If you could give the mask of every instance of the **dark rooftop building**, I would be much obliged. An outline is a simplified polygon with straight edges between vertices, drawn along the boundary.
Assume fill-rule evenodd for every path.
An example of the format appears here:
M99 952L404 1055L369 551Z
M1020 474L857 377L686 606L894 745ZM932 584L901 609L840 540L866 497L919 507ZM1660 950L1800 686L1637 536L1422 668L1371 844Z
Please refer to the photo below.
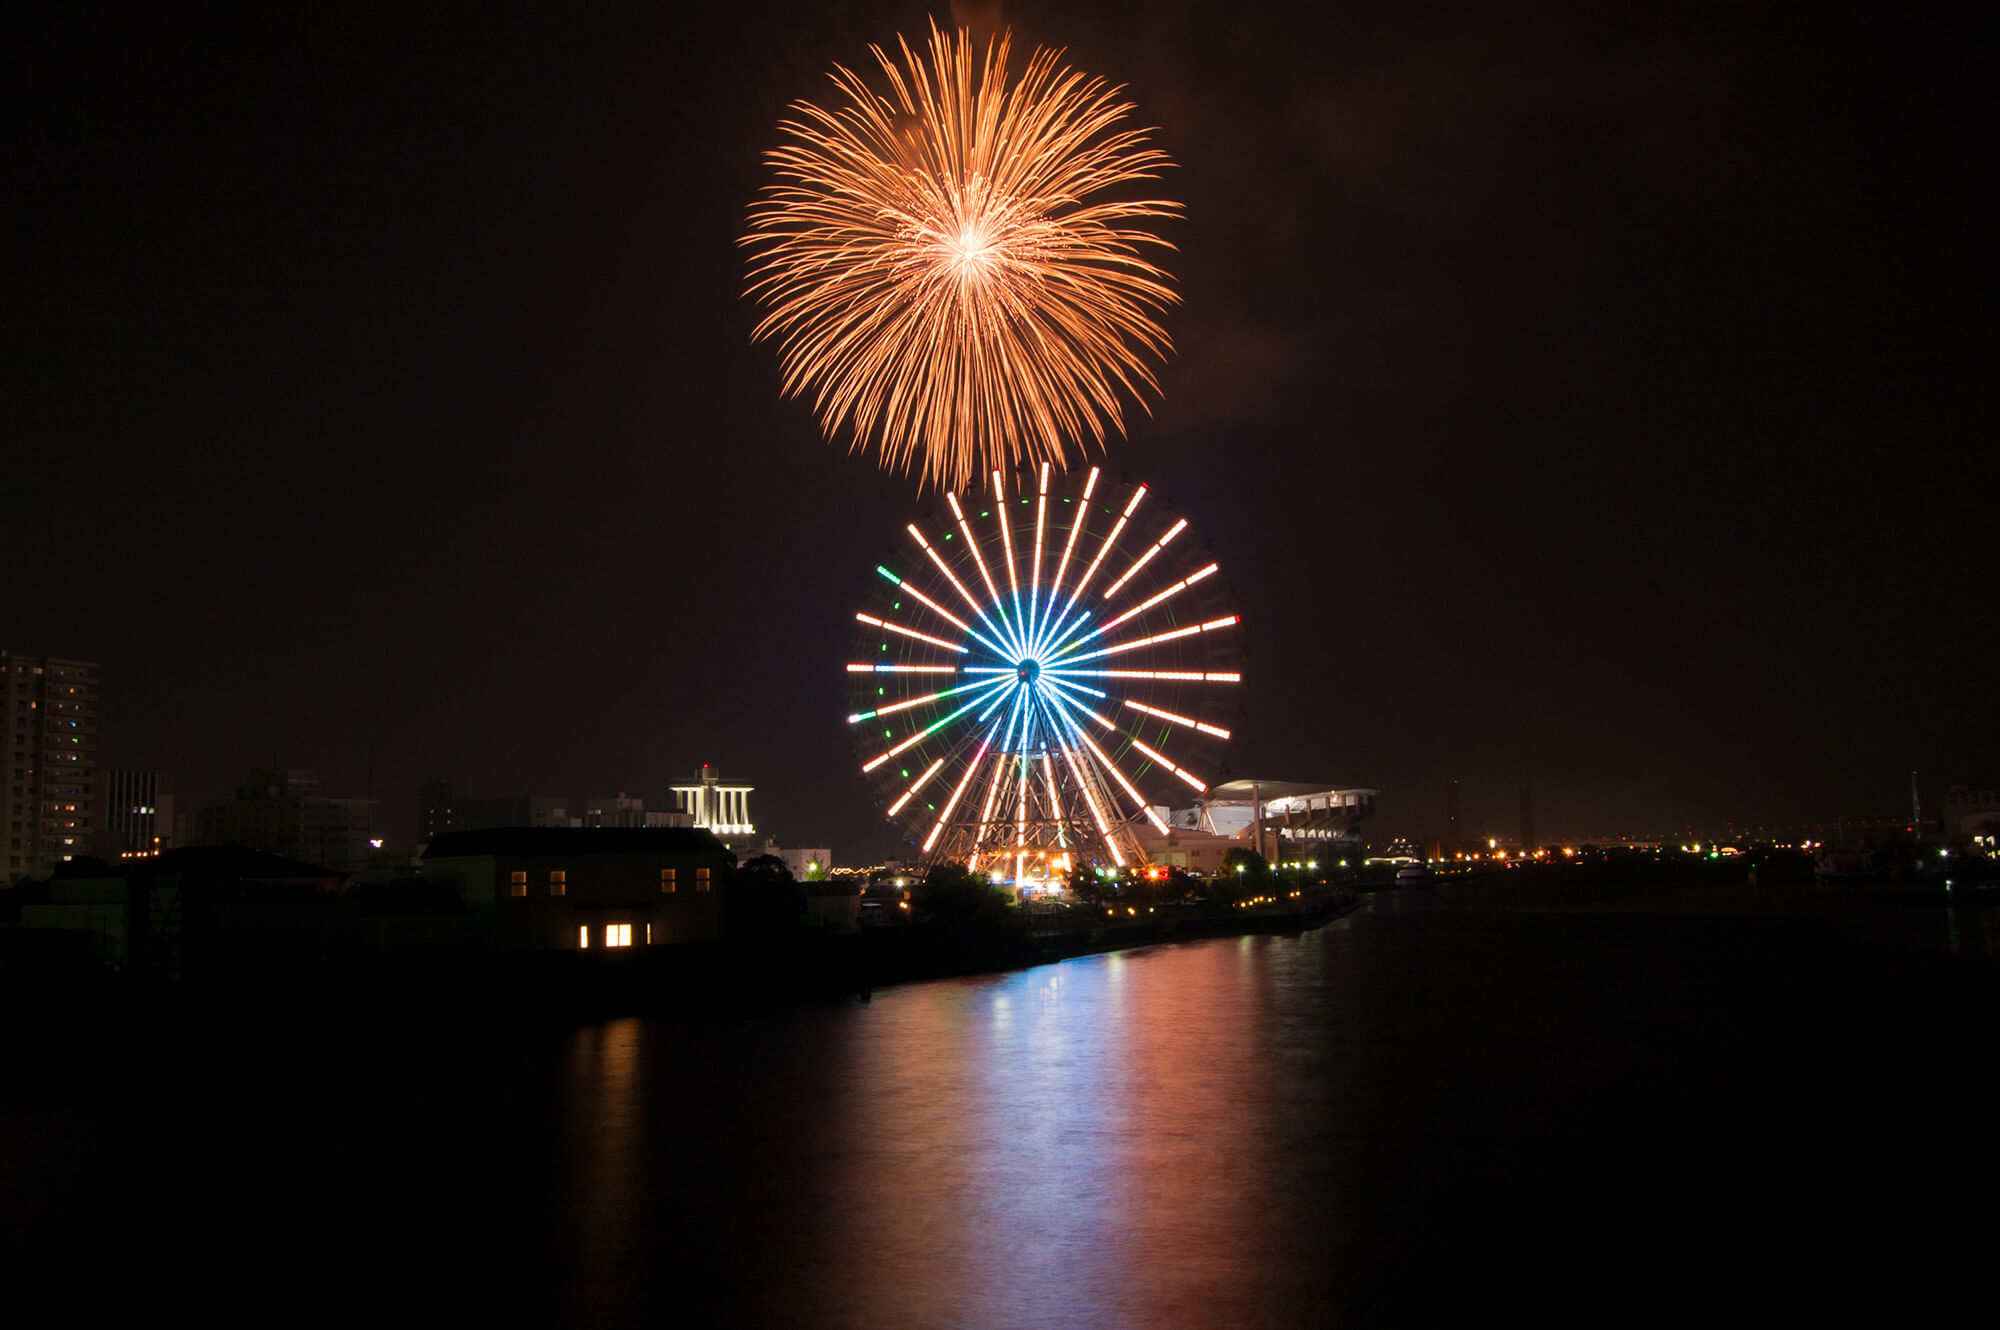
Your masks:
M427 876L454 881L464 905L479 914L495 949L506 951L628 947L718 940L722 932L722 884L734 858L709 830L693 828L571 828L515 827L440 834L422 856Z

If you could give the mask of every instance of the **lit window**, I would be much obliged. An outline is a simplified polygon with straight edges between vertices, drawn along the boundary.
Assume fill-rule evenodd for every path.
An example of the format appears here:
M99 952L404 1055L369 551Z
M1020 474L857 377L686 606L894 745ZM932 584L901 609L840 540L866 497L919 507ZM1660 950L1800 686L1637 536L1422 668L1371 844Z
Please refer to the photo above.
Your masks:
M605 947L631 947L631 925L627 923L606 925Z
M566 870L550 870L548 882L549 895L554 896L561 896L566 894Z
M527 893L527 875L524 869L509 872L510 895L516 897L525 897Z
M583 925L579 927L579 945L580 949L587 949L589 945L589 929L588 925Z
M660 892L671 894L676 891L676 870L672 868L661 868L660 873Z
M710 869L705 867L696 868L696 892L707 892L711 890Z
M651 934L651 926L649 921L645 926L645 944L650 946L652 941Z

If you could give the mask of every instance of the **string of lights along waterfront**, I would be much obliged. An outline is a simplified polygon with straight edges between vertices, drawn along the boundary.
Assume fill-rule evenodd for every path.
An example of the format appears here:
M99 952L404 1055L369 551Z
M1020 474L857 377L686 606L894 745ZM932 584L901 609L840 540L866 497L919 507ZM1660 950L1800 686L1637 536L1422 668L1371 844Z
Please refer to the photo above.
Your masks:
M1051 884L1094 862L1119 869L1143 860L1138 828L1168 829L1157 808L1201 796L1239 714L1243 675L1240 622L1218 566L1180 518L1143 483L1111 481L1094 466L1080 481L1045 464L1012 480L996 469L984 493L946 494L944 510L907 526L896 554L876 568L867 606L856 613L848 721L861 771L875 782L880 805L927 858L1011 877L1017 885Z

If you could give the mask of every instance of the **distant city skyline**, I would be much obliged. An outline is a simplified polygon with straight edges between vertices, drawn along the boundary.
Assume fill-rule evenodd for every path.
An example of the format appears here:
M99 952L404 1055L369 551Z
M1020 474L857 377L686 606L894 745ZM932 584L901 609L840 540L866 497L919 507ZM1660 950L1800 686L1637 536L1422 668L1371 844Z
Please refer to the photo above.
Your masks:
M1174 167L1174 345L1151 413L1083 460L1148 483L1214 547L1240 604L1249 681L1225 773L1381 790L1373 834L1433 834L1453 775L1473 834L1515 834L1526 779L1540 836L1897 814L1915 768L1930 807L1951 784L1999 781L1990 507L1999 482L1982 271L1985 160L1976 47L1940 13L1706 4L1620 13L1560 2L1515 15L1470 6L1205 6L1174 0L1145 8L1009 4L1016 47L1062 46L1066 63L1119 84ZM867 68L867 44L925 32L930 8L873 0L835 7L782 3L757 10L635 11L551 24L473 9L412 21L405 6L235 14L37 9L15 37L18 116L7 155L23 199L3 327L15 373L0 408L16 505L0 533L0 637L11 650L102 662L99 765L166 773L185 802L227 795L251 764L312 766L329 789L378 799L391 838L411 839L417 787L447 771L481 791L657 792L703 761L756 776L761 823L803 843L894 847L850 752L838 675L850 617L893 536L931 500L822 439L808 403L783 400L737 246L788 104L828 97L828 67Z
M693 786L682 762L660 788L600 796L471 794L472 784L435 778L420 784L414 795L322 795L317 767L252 768L250 786L264 778L270 789L253 791L240 780L231 783L234 799L183 786L178 802L181 832L196 844L221 839L352 872L366 864L372 839L396 853L419 847L438 798L457 799L481 810L466 826L600 826L691 825L685 791L724 783L719 768L703 763ZM1434 815L1394 807L1386 817L1366 816L1357 827L1370 845L1399 841L1452 844L1577 844L1626 840L1673 842L1695 837L1787 838L1838 833L1842 823L1878 829L1908 824L1899 808L1849 808L1786 821L1727 816L1694 822L1658 810L1628 826L1591 825L1572 816L1558 817L1547 834L1533 838L1537 809L1529 782L1478 789L1454 778L1444 783ZM75 818L70 853L109 856L112 840L133 836L141 823L159 830L163 845L178 844L172 794L163 822L114 815L112 804L137 790L157 799L162 772L92 765L84 772L97 783L86 796L88 811ZM821 844L846 863L904 857L911 850L884 821L814 842L810 837L778 835L770 843ZM268 809L255 802L289 796L340 810L337 828L322 815L310 839L295 829L281 836L258 819ZM27 678L37 662L61 664L70 672L52 680L69 688L83 686L94 719L100 663L14 655L15 672ZM1930 803L1932 822L1945 813L1948 789L1959 803L1982 797L1976 783L1940 776ZM77 759L94 765L96 732L93 726ZM651 821L627 815L621 809L645 809L652 798ZM415 814L407 820L398 815L406 803ZM286 785L295 777L304 783L297 792ZM28 872L25 860L8 877ZM759 847L770 832L759 828Z

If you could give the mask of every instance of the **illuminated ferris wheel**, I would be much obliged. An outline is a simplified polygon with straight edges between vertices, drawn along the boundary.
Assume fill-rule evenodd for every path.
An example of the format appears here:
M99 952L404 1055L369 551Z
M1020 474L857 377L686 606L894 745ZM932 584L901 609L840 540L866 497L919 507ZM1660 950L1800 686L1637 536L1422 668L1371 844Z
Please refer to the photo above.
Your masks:
M929 862L959 862L1033 888L1093 862L1120 869L1147 860L1140 831L1169 829L1159 810L1203 795L1236 719L1243 676L1240 621L1217 566L1143 484L1109 484L1094 467L1080 485L1045 465L1012 484L996 470L986 494L946 494L947 511L909 525L894 557L876 569L868 605L857 614L847 719L861 770L874 781L879 804Z

